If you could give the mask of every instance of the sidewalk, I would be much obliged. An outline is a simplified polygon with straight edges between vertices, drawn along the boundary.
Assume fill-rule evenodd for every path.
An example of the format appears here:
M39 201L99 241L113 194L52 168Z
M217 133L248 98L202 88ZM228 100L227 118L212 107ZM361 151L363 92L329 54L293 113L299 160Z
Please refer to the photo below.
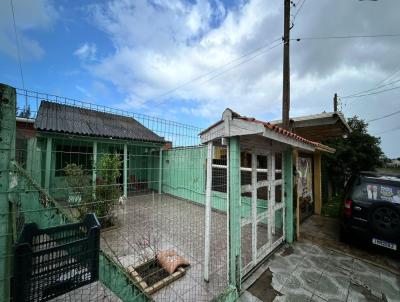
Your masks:
M305 301L400 301L400 276L347 255L343 254L305 242L297 242L290 246L286 245L281 249L243 284L244 288L248 287L247 291L242 295L239 301L294 301L298 302Z

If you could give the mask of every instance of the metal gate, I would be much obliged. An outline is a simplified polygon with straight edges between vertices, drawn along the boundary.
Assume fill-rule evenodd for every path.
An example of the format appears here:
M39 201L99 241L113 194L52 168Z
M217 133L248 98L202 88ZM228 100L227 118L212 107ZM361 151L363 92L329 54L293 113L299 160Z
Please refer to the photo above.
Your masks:
M241 201L241 231L242 277L248 273L267 256L280 244L284 241L285 235L285 208L283 187L283 154L271 151L260 151L259 149L251 152L243 153L241 157L241 188L242 192Z

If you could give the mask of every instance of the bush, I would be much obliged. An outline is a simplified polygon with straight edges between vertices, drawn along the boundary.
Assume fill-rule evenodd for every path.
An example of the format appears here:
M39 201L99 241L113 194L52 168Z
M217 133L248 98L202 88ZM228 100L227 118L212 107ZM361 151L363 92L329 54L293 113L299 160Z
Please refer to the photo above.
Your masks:
M66 180L70 188L77 196L74 205L78 212L79 218L84 217L88 213L95 213L101 223L102 227L107 227L115 224L114 218L112 214L113 208L121 195L121 191L117 179L120 175L121 162L118 155L104 154L98 161L95 168L98 176L98 181L96 186L95 199L93 199L93 193L90 178L84 171L81 166L73 163L67 165L64 169L66 176Z
M81 166L73 163L67 165L64 169L66 176L66 181L70 189L75 196L72 197L71 193L68 198L69 203L73 205L77 205L83 203L89 199L90 199L91 192L90 179L88 175L87 176Z
M100 180L96 188L96 202L94 203L96 215L97 215L102 223L102 227L110 226L114 224L112 213L113 208L116 203L121 195L121 191L118 182L117 184L117 179L120 175L121 162L118 155L104 154L100 159L97 164L96 170Z

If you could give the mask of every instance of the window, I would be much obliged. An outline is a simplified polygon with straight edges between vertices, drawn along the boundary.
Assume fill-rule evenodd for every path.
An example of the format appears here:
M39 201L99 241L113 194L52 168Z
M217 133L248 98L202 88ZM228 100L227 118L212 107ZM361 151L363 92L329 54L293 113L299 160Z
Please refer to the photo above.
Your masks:
M56 167L55 176L65 176L64 169L68 164L74 163L81 166L87 174L92 169L92 160L93 150L91 146L84 146L64 145L60 144L56 146Z

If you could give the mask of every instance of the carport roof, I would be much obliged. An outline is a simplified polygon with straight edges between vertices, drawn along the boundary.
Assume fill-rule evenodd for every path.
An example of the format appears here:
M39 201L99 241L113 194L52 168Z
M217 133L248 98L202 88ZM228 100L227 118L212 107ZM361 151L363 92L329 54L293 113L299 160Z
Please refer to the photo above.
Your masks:
M341 137L351 132L350 128L341 112L323 112L323 113L311 115L296 117L290 119L290 125L294 132L299 135L308 139L319 142L327 139L332 138ZM282 120L277 120L270 123L278 126L282 125Z

